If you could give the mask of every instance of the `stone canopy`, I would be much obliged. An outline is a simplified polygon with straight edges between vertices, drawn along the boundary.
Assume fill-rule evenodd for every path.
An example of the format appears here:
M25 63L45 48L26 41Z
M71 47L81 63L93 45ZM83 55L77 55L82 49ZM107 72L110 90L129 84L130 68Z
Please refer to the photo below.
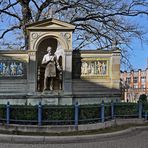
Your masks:
M54 19L50 18L52 19L49 19L41 21L27 25L26 24L27 35L28 33L29 45L29 50L37 50L38 42L42 39L49 37L49 36L54 38L58 40L62 45L63 46L62 48L66 50L71 50L72 48L72 32L74 31L75 27L75 26L65 22Z

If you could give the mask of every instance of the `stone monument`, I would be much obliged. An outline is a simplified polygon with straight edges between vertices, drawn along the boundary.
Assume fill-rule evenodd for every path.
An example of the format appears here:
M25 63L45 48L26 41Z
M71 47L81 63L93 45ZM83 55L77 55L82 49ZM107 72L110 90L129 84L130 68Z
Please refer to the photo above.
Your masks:
M110 51L94 50L78 51L72 50L72 34L75 28L75 26L68 23L51 18L49 19L27 25L26 27L28 43L28 49L25 51L5 51L7 50L0 51L0 104L5 104L8 100L12 104L36 104L40 101L44 104L72 104L77 101L81 104L92 104L100 102L104 99L105 101L109 101L113 99L120 99L120 91L119 87L120 79L120 52L117 48Z

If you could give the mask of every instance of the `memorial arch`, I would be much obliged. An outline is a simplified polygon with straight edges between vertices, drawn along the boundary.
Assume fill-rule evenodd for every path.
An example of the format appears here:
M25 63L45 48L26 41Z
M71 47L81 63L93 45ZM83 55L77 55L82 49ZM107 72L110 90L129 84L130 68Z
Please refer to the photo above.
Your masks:
M30 90L34 89L34 91L43 91L43 84L44 74L45 68L41 63L43 57L47 52L47 47L51 45L53 54L56 54L59 61L61 65L63 70L62 77L62 86L60 86L64 92L71 92L72 90L68 89L72 87L71 81L72 77L71 78L72 66L72 33L75 27L73 25L63 22L53 19L48 19L50 20L45 20L37 23L33 23L33 24L27 26L28 38L29 36L29 41L28 45L30 54L30 62L33 62L32 63L30 67L30 71L32 71L33 66L34 68L35 73L30 74L34 77L34 79L30 78L31 83L30 84ZM55 90L59 90L58 82L55 79ZM33 80L35 81L33 83L32 79ZM35 62L32 61L37 61Z

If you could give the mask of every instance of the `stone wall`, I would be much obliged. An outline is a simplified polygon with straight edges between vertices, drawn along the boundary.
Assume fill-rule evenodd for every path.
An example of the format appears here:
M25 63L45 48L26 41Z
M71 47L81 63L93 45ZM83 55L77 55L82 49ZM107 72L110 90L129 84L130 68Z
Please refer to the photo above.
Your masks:
M26 51L0 51L0 92L1 96L4 92L5 96L8 93L27 93L27 73L28 59L28 55Z
M72 82L73 81L72 85L73 95L76 101L83 104L86 103L91 103L91 104L100 102L101 100L109 101L113 99L119 99L120 97L120 90L119 86L120 80L120 51L118 50L109 51L91 50L86 50L84 51L73 51L73 72L72 70L73 78Z

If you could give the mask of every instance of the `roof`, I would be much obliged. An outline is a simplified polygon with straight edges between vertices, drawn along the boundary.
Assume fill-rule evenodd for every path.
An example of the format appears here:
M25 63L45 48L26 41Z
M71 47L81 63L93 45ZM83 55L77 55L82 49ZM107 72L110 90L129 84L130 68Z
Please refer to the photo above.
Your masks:
M84 54L82 53L86 54L84 53L89 54L98 54L96 53L101 54L107 54L116 53L120 53L120 50L73 50L73 53L80 53Z
M41 29L46 30L61 30L65 29L66 30L74 30L75 28L75 26L69 23L55 19L51 18L49 19L48 19L40 21L26 25L26 29L29 30L43 30Z

